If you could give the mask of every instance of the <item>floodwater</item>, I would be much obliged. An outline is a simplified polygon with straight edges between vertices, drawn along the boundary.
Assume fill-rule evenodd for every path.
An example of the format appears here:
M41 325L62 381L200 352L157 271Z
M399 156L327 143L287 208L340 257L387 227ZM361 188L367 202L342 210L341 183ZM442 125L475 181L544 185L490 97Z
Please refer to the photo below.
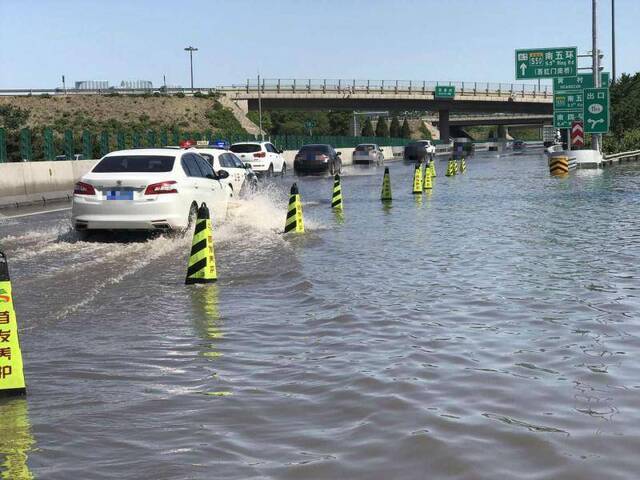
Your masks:
M394 198L391 208L379 203L382 168L347 168L343 177L344 218L330 212L331 178L300 179L307 234L282 236L290 176L233 207L227 222L214 230L219 281L210 286L184 286L190 237L79 242L70 231L69 211L0 221L0 246L9 256L28 385L28 397L0 401L0 477L14 479L215 479L632 479L640 472L640 249L640 169L634 165L578 172L565 179L550 178L543 155L501 156L481 154L469 160L466 174L445 178L445 162L440 161L432 195L416 198L410 194L412 166L397 162L390 165Z

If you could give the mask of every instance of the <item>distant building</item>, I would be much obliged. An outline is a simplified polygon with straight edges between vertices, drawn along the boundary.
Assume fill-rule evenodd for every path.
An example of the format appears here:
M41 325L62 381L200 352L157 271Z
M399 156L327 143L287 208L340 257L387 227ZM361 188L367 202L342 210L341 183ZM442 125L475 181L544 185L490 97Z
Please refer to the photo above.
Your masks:
M123 80L120 84L120 88L125 89L152 89L153 85L151 81L145 80Z
M109 82L102 80L86 80L82 81L75 81L75 88L81 90L105 90L109 88Z

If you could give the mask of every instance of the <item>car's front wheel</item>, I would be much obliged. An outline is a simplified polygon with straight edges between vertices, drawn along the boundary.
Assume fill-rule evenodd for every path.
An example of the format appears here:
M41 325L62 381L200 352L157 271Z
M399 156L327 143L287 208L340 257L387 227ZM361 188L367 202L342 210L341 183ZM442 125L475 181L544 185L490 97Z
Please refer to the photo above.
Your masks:
M286 162L284 162L281 171L281 177L284 177L286 175L287 167Z

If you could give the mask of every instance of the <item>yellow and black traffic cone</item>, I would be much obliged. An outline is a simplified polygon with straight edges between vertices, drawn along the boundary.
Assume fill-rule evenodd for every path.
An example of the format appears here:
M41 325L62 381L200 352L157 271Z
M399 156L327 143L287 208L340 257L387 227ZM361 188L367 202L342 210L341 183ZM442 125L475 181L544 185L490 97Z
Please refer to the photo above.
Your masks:
M452 163L451 160L449 160L447 165L446 176L450 176L454 175L452 167Z
M333 194L332 195L331 208L335 210L343 210L343 203L341 189L341 182L340 175L336 174L334 178Z
M382 186L381 199L383 202L392 201L392 192L391 188L389 168L385 167Z
M17 321L13 303L12 289L6 256L0 251L0 396L22 395L26 393L26 385L23 370L23 365L18 333Z
M198 211L185 283L187 284L206 283L211 283L217 281L217 274L211 220L209 210L204 202Z
M460 165L460 172L463 173L466 171L466 162L464 158L464 156L461 160Z
M458 162L454 159L453 161L452 159L453 174L456 175L458 174Z
M431 173L433 178L437 177L437 175L435 165L435 159L431 161L430 164Z
M298 188L296 183L294 183L291 188L284 233L294 232L297 233L304 233L304 227L302 209L302 205Z
M421 162L416 162L413 179L413 187L412 194L422 194L423 188L422 171Z
M423 187L425 191L430 191L433 187L432 177L431 172L431 170L429 167L425 168L424 183Z

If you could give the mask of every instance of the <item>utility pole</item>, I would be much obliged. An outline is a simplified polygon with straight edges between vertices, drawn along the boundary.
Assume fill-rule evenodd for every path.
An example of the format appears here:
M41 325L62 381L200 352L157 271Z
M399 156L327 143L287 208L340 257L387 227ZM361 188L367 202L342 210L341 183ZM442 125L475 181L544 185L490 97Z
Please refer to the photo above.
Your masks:
M260 75L258 72L258 95L259 117L259 126L261 138L261 141L264 141L264 135L262 123L262 111L261 94L261 90Z
M592 59L593 81L594 87L597 88L601 87L599 64L599 52L597 44L597 0L592 0ZM600 134L592 134L592 149L596 151L600 151Z
M613 84L616 80L616 60L615 37L615 0L612 0L611 5L612 27L612 76L611 81Z
M197 48L191 46L184 48L184 50L189 52L190 58L190 70L191 86L191 90L193 94L194 85L193 74L193 58L192 56L194 51L198 51L198 48Z
M62 78L63 90L66 96L67 93L66 86L65 76L63 73Z

